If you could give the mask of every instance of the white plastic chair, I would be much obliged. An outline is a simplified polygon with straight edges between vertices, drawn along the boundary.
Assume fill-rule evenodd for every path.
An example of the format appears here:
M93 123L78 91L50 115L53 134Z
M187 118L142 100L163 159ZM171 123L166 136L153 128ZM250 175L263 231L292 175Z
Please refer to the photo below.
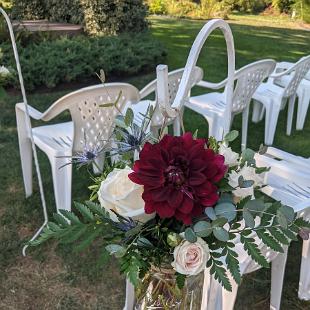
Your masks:
M197 60L201 50L207 38L215 29L219 29L223 32L227 46L228 64L228 80L226 86L227 108L226 113L230 124L231 110L231 101L234 83L235 61L235 56L233 38L229 24L223 20L215 19L205 24L197 36L193 44L187 60L179 87L174 101L172 105L169 104L168 93L169 95L168 84L164 81L167 80L167 75L163 74L160 79L158 79L159 90L158 94L161 107L161 113L167 117L174 119L180 116L185 102L188 98L188 95L192 87L195 74ZM127 279L126 286L126 298L124 310L132 310L134 306L134 289L131 283ZM223 129L225 135L229 130L228 126Z
M297 94L298 104L297 113L296 128L297 130L301 130L303 129L307 113L310 102L310 70L309 70L305 77L300 83L297 89ZM276 72L286 70L290 68L294 65L294 63L286 62L279 62L281 63L277 63L276 70ZM281 78L274 81L276 85L285 86L290 80L290 76L285 75Z
M273 148L269 148L265 155L256 155L257 166L271 167L271 169L266 175L266 183L269 185L261 189L264 193L286 205L292 206L299 216L309 220L310 216L310 176L307 172L310 168L310 163L309 159L302 158ZM218 281L211 277L207 269L205 273L204 294L203 310L232 310L237 296L238 286L229 274L229 278L232 285L232 292L229 292L222 288ZM276 253L263 244L256 238L259 247L262 253L271 264L271 284L270 309L275 310L280 310L282 289L288 250L287 246L284 247L284 253ZM308 240L303 243L302 265L301 265L299 291L299 298L309 300L310 298L310 276L309 272L310 266L310 241ZM238 258L240 269L242 275L258 270L261 267L255 262L251 258L244 250L242 244L235 240L236 244L235 250L238 254ZM295 184L292 180L296 180Z
M310 158L305 158L287 153L278 149L269 147L266 154L262 155L256 155L257 165L271 167L271 171L267 175L266 183L269 185L261 190L265 193L265 194L293 208L298 215L307 219L310 220ZM298 295L300 299L306 300L310 300L310 240L304 240L303 244ZM285 268L285 264L279 267L284 272Z
M250 64L236 71L234 78L235 82L235 87L232 96L232 112L231 122L236 114L242 113L242 141L241 145L242 149L246 149L248 123L249 107L252 96L255 91L263 81L266 78L273 72L276 64L274 60L262 60ZM205 117L209 125L209 135L221 140L222 136L222 131L225 126L231 127L231 124L225 124L228 120L225 116L225 111L227 107L225 99L225 93L215 92L210 93L198 96L190 97L190 100L185 102L185 106L191 109ZM227 79L217 84L203 81L199 82L198 85L206 88L217 89L224 88L227 83Z
M265 145L272 145L273 143L277 123L280 110L284 110L287 100L289 105L288 110L287 130L286 133L290 136L292 125L293 113L297 90L302 80L306 75L310 69L310 55L302 58L290 68L282 72L272 74L266 83L262 83L253 95L254 105L252 121L257 122L263 118L264 111L266 111L265 126ZM289 76L289 82L283 87L275 84L274 81L285 76L285 75Z
M141 100L139 103L132 105L131 109L132 108L136 117L137 121L139 121L139 115L146 113L148 106L152 105L155 110L152 119L151 123L151 127L152 131L156 134L161 127L165 121L167 125L173 124L173 129L174 135L180 135L180 122L178 117L174 118L170 118L164 119L164 115L161 113L161 109L160 96L158 96L158 92L162 90L158 82L167 84L168 95L167 93L168 102L167 104L171 105L175 98L184 70L184 68L179 69L172 71L168 73L168 69L167 65L158 65L156 69L157 79L153 80L148 84L140 91L140 95L141 99L143 99L155 92L155 100ZM193 75L192 87L198 83L202 79L203 75L203 71L200 67L195 67Z
M59 99L49 108L43 114L32 107L28 107L30 117L36 120L46 121L50 121L64 111L69 110L72 118L72 122L54 124L35 127L31 129L32 134L35 145L45 153L50 161L52 173L56 206L57 210L62 209L71 210L71 202L72 165L68 164L71 156L78 152L83 152L85 147L92 149L103 147L110 136L113 128L115 116L119 113L115 107L99 107L99 105L115 101L121 91L122 93L117 105L119 110L123 110L126 104L139 101L140 97L138 91L134 86L123 83L103 84L84 88L66 95ZM32 195L32 152L30 139L26 126L25 103L18 103L16 106L16 113L20 152L22 168L26 197Z

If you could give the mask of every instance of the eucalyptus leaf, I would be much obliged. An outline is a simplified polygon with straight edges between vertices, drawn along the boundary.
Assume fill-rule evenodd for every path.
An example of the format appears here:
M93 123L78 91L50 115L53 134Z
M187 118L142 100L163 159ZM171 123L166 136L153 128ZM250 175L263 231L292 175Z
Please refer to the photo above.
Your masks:
M250 163L253 162L254 156L255 156L255 152L252 150L248 148L242 151L242 153L241 158L242 156L242 161L243 163L248 162Z
M212 227L210 223L206 221L200 221L196 223L193 228L197 236L201 237L205 237L209 236L212 232Z
M147 239L143 237L139 237L137 241L137 245L141 247L146 247L148 248L153 247L153 244Z
M226 142L231 142L235 140L239 135L239 132L237 130L233 130L231 131L225 135L224 140Z
M187 229L186 227L185 234L185 239L190 242L193 243L195 243L197 241L197 237L195 233L192 228L188 227Z
M207 207L205 210L205 214L212 220L216 220L217 218L217 216L216 216L214 208L210 207Z
M279 210L277 210L277 212L276 217L277 221L282 228L287 229L288 225L288 222L285 215Z
M229 233L223 228L219 227L216 227L213 229L213 233L214 237L220 241L221 241L225 242L229 240Z
M212 227L221 227L225 225L227 223L227 219L223 217L219 217L221 218L218 218L212 222Z
M279 209L279 213L280 211L286 218L288 222L292 222L295 218L295 214L294 209L288 206L283 206Z
M223 217L227 219L228 221L229 222L235 219L236 217L236 208L234 204L230 202L224 202L217 204L214 209L215 213L218 217Z
M266 205L264 204L263 200L259 199L252 199L254 200L249 200L244 206L244 208L248 209L250 212L253 211L261 212L265 209Z
M122 128L126 129L129 126L126 126L124 118L122 115L117 115L115 118L115 125Z
M105 249L111 254L109 255L113 255L118 258L124 256L126 252L126 249L123 247L119 245L115 244L110 244L105 247Z
M244 209L243 210L243 216L245 223L246 226L252 228L256 227L255 226L255 221L253 216L246 208Z
M132 123L134 118L134 113L132 109L130 108L128 108L125 115L124 121L127 127L128 125L128 127L131 126Z

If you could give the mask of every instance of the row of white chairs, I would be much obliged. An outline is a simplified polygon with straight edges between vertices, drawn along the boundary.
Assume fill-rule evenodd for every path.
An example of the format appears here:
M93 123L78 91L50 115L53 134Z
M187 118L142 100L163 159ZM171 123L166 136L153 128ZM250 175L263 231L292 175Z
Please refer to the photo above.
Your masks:
M182 115L184 105L204 115L209 123L209 133L220 139L226 133L231 125L231 116L243 112L242 148L246 147L247 127L249 107L252 96L255 100L255 115L259 115L259 120L266 109L267 122L270 118L271 100L264 100L255 96L259 88L268 87L261 84L270 75L277 65L273 60L263 60L247 66L235 72L233 39L229 26L224 21L214 20L205 26L195 40L185 69L181 69L162 76L159 80L151 83L140 92L133 86L125 83L113 83L88 87L69 94L59 99L46 111L42 113L27 105L25 101L16 105L16 113L24 183L27 197L32 193L32 137L36 146L44 152L50 160L52 171L56 205L57 209L71 209L71 190L72 166L67 164L71 155L84 150L86 143L88 148L98 148L103 147L102 143L110 137L118 110L126 111L127 107L132 107L136 116L140 112L144 113L148 105L151 104L157 109L152 123L152 129L155 133L164 121L174 125L175 134L180 134L180 119L172 116L173 109L169 110L170 105ZM206 39L215 28L220 28L223 32L227 43L228 57L228 79L216 84L202 81L203 71L196 66L197 58ZM290 98L290 108L293 101L293 92L298 90L301 79L309 71L310 61L310 56L302 59L286 71L273 76L277 79L277 84L268 79L267 84L274 90L275 85L281 85L282 107L283 99ZM273 309L279 309L281 292L278 282L282 284L286 257L273 254L268 256L273 262L273 278L271 303L275 305ZM212 302L216 309L229 309L229 305L224 306L236 297L237 288L235 284L232 296L222 290L215 280L209 279L204 289L212 290ZM28 113L31 118L45 122L54 118L65 110L69 110L73 121L64 123L34 127L29 132ZM216 89L225 87L224 93L212 93L201 96L190 97L190 89L195 85ZM243 274L258 269L251 259L240 250L240 260ZM134 297L132 286L127 282L126 309L131 310ZM112 107L100 108L101 104L114 101L118 98L120 91L122 91L117 110ZM272 171L275 175L285 167L289 167L291 163L284 160L281 168ZM142 100L152 92L156 93L155 101ZM303 172L304 167L300 172L308 183L310 177ZM266 131L272 131L272 126L268 123ZM269 134L265 135L265 142L270 142ZM208 310L212 309L210 302L207 297ZM287 204L284 198L274 197ZM294 165L294 176L299 173ZM288 80L278 80L288 75ZM267 256L269 249L262 249ZM287 183L293 176L288 174ZM273 93L271 98L280 96ZM158 72L167 72L167 68ZM271 196L273 192L265 192ZM272 168L276 161L271 163Z

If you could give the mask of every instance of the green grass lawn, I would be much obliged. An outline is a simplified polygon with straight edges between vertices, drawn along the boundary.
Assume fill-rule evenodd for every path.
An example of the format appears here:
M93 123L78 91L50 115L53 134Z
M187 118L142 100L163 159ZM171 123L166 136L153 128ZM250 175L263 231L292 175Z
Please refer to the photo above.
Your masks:
M115 262L105 266L98 266L94 258L99 256L95 248L82 255L72 252L70 248L48 244L28 252L29 256L25 258L20 257L23 243L43 222L37 185L33 197L25 200L22 180L15 119L14 104L19 98L11 94L1 103L0 124L0 178L0 310L15 309L122 309L124 294L124 279L119 274ZM250 20L251 22L244 20L242 24L234 19L231 25L235 39L237 68L263 58L272 58L278 61L296 61L302 56L310 53L310 32L295 29L279 28L270 21L266 22ZM168 50L167 64L171 70L184 66L191 45L203 22L162 18L151 18L153 35L164 43ZM261 270L245 277L238 294L236 309L269 309L270 270ZM220 33L215 33L208 42L200 57L199 64L205 70L205 79L218 82L226 76L226 58L223 38ZM284 287L282 309L310 309L310 303L299 301L297 297L299 266L301 243L294 243L290 250ZM275 146L299 155L310 157L310 118L301 133L294 130L290 137L285 135L286 111L282 111L280 116L275 141ZM73 196L75 200L87 199L88 195L89 175L85 170L74 171ZM54 206L51 175L48 162L44 155L39 153L46 195L50 215L54 210ZM51 93L34 93L29 96L29 103L42 111L58 98L70 90ZM203 118L187 110L185 116L185 127L193 131L198 127L200 136L207 136L207 123ZM263 141L264 122L253 125L250 121L248 141L249 146L256 150ZM153 78L154 73L122 80L128 81L140 88ZM241 130L241 119L237 116L232 128ZM67 119L69 115L65 114L57 121ZM233 145L236 150L239 146L239 140ZM195 88L194 93L201 91Z

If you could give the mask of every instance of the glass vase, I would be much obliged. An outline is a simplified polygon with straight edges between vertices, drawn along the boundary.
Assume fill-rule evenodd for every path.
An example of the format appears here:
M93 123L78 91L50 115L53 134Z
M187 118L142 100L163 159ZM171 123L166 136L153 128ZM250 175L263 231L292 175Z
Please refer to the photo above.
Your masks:
M136 290L136 301L134 309L137 310L153 310L157 309L170 310L200 310L201 308L203 283L204 279L204 273L202 272L198 275L186 277L184 285L182 289L179 289L177 285L175 271L172 269L160 268L162 269L152 268L150 272L145 275L140 285Z

